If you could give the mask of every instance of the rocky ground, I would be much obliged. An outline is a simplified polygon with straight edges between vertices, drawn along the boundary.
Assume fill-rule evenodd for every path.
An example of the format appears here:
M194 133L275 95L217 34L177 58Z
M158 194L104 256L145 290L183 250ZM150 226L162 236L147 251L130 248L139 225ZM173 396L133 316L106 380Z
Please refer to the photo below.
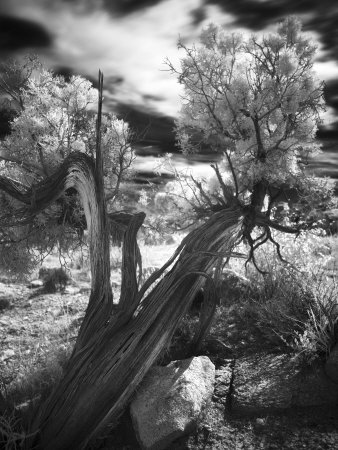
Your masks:
M271 407L253 411L248 415L236 409L232 398L233 382L226 369L240 359L255 354L259 365L260 352L266 356L266 349L262 348L260 337L247 330L231 308L226 315L227 347L212 339L205 346L204 351L216 365L216 385L213 400L204 418L199 425L197 432L183 438L173 444L171 450L196 449L227 449L231 450L248 449L302 449L317 450L338 448L338 409L335 405L297 408L291 407L280 410ZM45 380L46 387L61 375L62 365L70 351L88 300L90 285L89 271L74 271L74 289L69 289L64 293L44 293L39 287L31 288L26 284L9 283L5 278L0 283L0 376L1 390L12 398L18 409L24 409L27 403L34 398L34 393L38 385L41 392L41 381ZM93 444L93 449L126 450L140 450L133 432L128 412L121 419L117 429L107 431L106 435ZM119 281L117 276L112 279L116 297L118 297Z
M199 425L197 431L172 443L169 450L192 450L196 449L219 450L241 450L272 449L279 450L283 449L294 450L304 449L309 450L335 450L338 446L338 410L337 405L309 407L292 407L280 409L272 407L262 408L249 414L242 411L238 412L233 406L229 394L229 385L232 381L224 376L224 368L219 357L213 358L209 355L214 361L216 365L216 383L214 396L205 416ZM129 415L127 412L121 419L119 425L111 434L99 441L99 449L114 450L141 450L135 437ZM268 378L262 373L262 380L268 384ZM229 360L224 360L223 363L229 364Z
M24 401L25 397L24 391L31 382L34 386L33 378L44 377L43 373L35 373L36 369L47 372L50 370L49 364L54 364L56 371L61 371L62 360L66 358L76 337L76 333L88 300L89 288L83 288L75 294L47 293L39 293L39 288L31 289L26 285L18 284L9 284L1 282L0 287L0 333L0 380L3 388ZM60 366L56 363L60 359ZM26 397L30 397L28 391Z

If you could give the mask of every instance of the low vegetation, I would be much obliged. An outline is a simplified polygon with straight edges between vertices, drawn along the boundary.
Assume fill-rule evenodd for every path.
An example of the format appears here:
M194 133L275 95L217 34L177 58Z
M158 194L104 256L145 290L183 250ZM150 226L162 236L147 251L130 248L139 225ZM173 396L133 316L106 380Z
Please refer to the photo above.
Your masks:
M230 357L253 354L259 351L296 353L304 364L310 364L316 359L325 359L337 340L338 308L338 286L329 269L338 246L337 238L306 234L297 238L283 238L283 248L290 261L297 264L297 269L291 264L283 264L269 248L261 249L257 260L262 270L270 270L265 274L259 273L252 265L245 267L243 260L233 260L232 269L249 281L249 288L235 290L229 298L223 298L217 309L211 329L200 351L206 353L217 363L217 358L222 354ZM73 297L62 294L62 286L57 275L66 273L62 270L52 270L47 267L56 265L56 256L50 256L39 273L42 279L55 281L56 288L51 295L45 291L30 301L31 290L23 286L21 299L8 295L8 304L1 311L0 319L17 316L19 310L29 312L36 322L26 329L20 331L20 324L17 329L13 318L8 337L3 336L5 346L14 350L12 355L6 359L6 350L2 351L1 391L6 403L6 409L1 415L0 428L9 449L19 448L25 426L40 403L60 379L69 358L87 301L88 290ZM162 354L158 362L164 365L173 359L191 356L194 352L190 345L198 325L199 311L191 310L182 320L169 346ZM145 275L152 273L172 252L173 245L142 246L142 251L145 255ZM70 264L73 281L79 284L90 281L90 273L86 263L81 267L79 258L73 257L76 263ZM114 288L115 294L119 290L118 277L114 278L121 268L120 249L116 248L112 252L113 265L112 278L117 281Z

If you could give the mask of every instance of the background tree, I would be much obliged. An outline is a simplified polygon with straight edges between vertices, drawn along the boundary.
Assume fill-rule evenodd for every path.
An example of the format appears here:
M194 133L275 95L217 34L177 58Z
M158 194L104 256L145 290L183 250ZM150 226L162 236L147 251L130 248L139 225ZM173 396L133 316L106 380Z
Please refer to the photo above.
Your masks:
M3 65L0 80L0 89L15 110L14 117L10 124L11 132L0 143L0 173L20 181L29 186L33 186L51 174L71 152L80 151L95 157L95 129L96 115L93 108L97 100L97 92L89 81L79 76L71 76L68 81L62 76L58 76L43 68L36 58L30 58L23 65L13 62ZM3 229L0 233L4 251L2 255L2 266L16 268L17 264L10 264L13 254L26 255L22 262L27 266L32 256L30 249L37 246L40 252L50 251L57 243L60 250L65 250L78 243L86 224L75 191L70 189L59 198L57 203L40 214L24 229ZM122 181L129 176L135 156L131 147L132 133L127 124L112 114L104 114L102 118L102 148L104 163L104 182L109 211L114 212L114 203L118 197ZM3 193L0 199L3 208L10 210L10 199ZM20 263L20 269L25 268Z
M199 45L189 48L182 43L177 46L185 52L180 70L168 62L171 71L176 74L184 89L181 112L176 127L178 143L184 153L197 152L204 147L221 155L221 164L213 166L219 184L214 186L214 195L199 182L192 180L199 192L194 208L197 215L210 214L236 202L248 211L245 236L253 250L267 240L272 240L270 228L278 225L273 222L275 202L290 200L290 190L294 191L293 200L289 205L289 227L284 227L284 231L295 232L310 225L308 213L317 208L327 208L332 198L333 184L331 180L310 175L306 170L308 159L320 152L320 146L315 137L320 118L320 112L324 111L323 83L318 80L313 70L313 60L316 48L307 37L301 33L301 24L297 18L289 17L279 25L277 32L262 36L226 33L225 29L212 24L203 31ZM264 229L258 238L253 237L252 232L256 224ZM255 259L252 251L249 258Z
M41 70L41 64L36 55L27 55L21 63L12 59L4 61L0 64L0 84L1 110L5 109L10 110L14 115L24 109L23 96L22 98L23 91L27 86L28 81L33 75L37 71Z

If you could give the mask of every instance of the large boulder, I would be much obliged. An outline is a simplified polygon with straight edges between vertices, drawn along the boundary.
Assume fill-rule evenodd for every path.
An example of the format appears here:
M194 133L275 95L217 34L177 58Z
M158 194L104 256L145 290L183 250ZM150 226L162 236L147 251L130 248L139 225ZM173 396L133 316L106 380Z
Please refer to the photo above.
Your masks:
M44 284L43 280L37 279L30 281L30 283L28 287L31 288L39 288L44 286Z
M11 296L5 295L1 295L0 293L0 312L4 310L13 308L12 301L13 303L14 298Z
M301 407L327 405L334 405L338 403L338 385L332 382L325 373L323 365L319 363L304 367L297 359L285 354L280 355L258 354L236 360L233 377L232 401L231 405L234 412L243 413L258 413L262 411L284 409L294 407Z
M164 367L155 367L151 369L141 384L140 388L131 404L130 411L133 424L137 437L143 449L152 450L161 450L169 447L174 440L195 429L212 397L215 379L215 366L207 356L199 356L180 361L175 361Z

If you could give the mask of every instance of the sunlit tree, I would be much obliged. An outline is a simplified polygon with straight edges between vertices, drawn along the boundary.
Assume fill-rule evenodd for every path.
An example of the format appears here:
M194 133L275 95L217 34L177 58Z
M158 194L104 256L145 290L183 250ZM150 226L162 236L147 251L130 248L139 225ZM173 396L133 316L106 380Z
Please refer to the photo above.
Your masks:
M66 157L76 150L95 157L95 140L96 114L94 110L97 102L97 91L89 81L77 75L71 76L68 80L43 68L35 58L30 58L22 65L12 62L2 66L0 85L2 95L10 102L16 114L10 124L11 132L0 143L0 174L33 186L54 172ZM2 266L12 267L13 252L16 248L19 255L30 253L29 248L38 246L40 251L49 250L57 243L63 248L68 248L70 244L80 242L73 237L79 235L85 227L83 214L78 203L75 192L69 190L59 199L57 204L42 213L34 219L34 223L23 229L11 229L7 227L1 231L1 239L3 250ZM104 164L104 182L109 211L114 211L114 202L118 197L122 181L130 175L135 155L131 147L132 133L127 123L108 113L102 116L101 141ZM10 210L9 197L1 194L2 210ZM22 258L25 264L30 260L27 254L28 259Z
M309 213L316 208L325 208L332 197L333 183L328 179L315 177L306 170L308 160L320 151L320 146L316 140L316 133L321 113L325 107L323 97L323 83L318 80L312 67L316 48L301 31L301 23L294 17L289 17L278 26L277 32L261 36L227 33L224 28L211 24L202 32L199 44L191 47L179 42L179 47L185 54L178 69L168 62L171 71L178 76L178 80L183 86L182 106L176 129L179 146L185 154L197 152L204 148L221 155L219 164L213 166L219 183L215 196L205 191L201 183L195 183L205 207L205 214L214 212L236 201L250 212L247 221L263 226L264 232L259 241L255 243L251 234L253 227L248 226L245 233L250 243L254 246L270 237L269 229L273 222L275 201L289 201L285 191L292 189L298 198L289 207L290 232L308 226ZM198 202L195 207L200 210Z
M29 77L25 77L25 83L18 89L8 87L8 97L12 96L21 107L18 116L11 122L11 134L1 142L2 160L14 163L5 165L6 170L31 182L36 181L36 177L48 176L72 151L80 151L94 156L95 139L96 115L92 109L97 101L97 91L89 81L78 75L73 76L68 80L41 67L38 71L35 65ZM109 198L113 197L119 187L122 178L130 168L134 159L134 154L131 148L130 141L132 135L127 123L112 114L105 114L103 118L102 135L102 143L105 165L105 184Z

